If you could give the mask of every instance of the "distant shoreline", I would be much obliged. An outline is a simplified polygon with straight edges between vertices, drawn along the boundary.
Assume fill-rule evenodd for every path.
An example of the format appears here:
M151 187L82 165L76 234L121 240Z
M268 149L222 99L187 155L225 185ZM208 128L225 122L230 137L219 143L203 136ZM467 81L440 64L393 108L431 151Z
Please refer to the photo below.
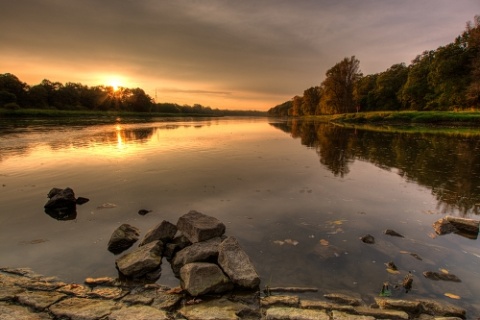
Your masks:
M231 113L221 114L216 113L212 114L204 113L170 113L148 112L107 111L79 110L36 109L17 109L13 110L0 108L0 117L9 118L61 118L74 117L78 118L82 117L97 118L115 118L119 117L132 118L140 118L144 119L156 117L175 118L220 118L228 116L267 116L266 111L265 113L256 111L240 111L232 110Z

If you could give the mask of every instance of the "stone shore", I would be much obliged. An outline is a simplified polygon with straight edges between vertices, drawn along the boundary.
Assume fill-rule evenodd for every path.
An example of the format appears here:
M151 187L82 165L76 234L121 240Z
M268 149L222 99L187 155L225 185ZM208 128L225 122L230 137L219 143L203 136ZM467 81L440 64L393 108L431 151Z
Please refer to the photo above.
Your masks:
M293 295L275 295L265 296L259 292L232 292L222 295L210 295L192 298L179 287L171 288L155 284L128 284L112 278L87 278L84 284L69 284L52 277L38 275L29 269L17 268L0 268L0 320L42 320L51 319L64 320L68 319L77 320L156 320L207 320L254 319L305 320L362 319L366 320L383 319L438 319L449 320L466 318L465 310L449 304L439 303L432 300L402 300L387 298L376 298L376 304L368 306L360 299L346 295L333 293L324 296L319 300L306 299Z

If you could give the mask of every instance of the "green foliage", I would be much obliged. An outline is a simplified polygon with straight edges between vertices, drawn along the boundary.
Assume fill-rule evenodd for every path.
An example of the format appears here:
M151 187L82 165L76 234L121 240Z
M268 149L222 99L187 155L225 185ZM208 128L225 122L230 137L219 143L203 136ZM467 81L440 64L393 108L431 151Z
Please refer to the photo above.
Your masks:
M346 58L327 71L326 76L320 87L320 102L314 111L311 105L310 89L305 90L303 97L298 96L293 99L291 107L287 112L282 108L275 107L269 110L269 114L274 115L286 114L293 115L309 115L351 113L361 111L396 110L439 111L454 111L480 108L480 16L475 16L474 22L468 22L465 31L451 43L433 50L428 50L417 56L408 67L403 63L395 64L384 72L363 77L359 71L359 62L354 56ZM302 100L304 108L300 110L297 102Z

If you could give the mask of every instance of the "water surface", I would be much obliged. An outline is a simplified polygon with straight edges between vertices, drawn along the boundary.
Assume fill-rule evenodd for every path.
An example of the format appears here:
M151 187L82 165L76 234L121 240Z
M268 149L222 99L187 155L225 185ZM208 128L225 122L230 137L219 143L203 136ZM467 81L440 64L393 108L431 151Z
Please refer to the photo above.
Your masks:
M251 258L262 279L262 286L314 286L320 289L319 295L329 292L355 292L372 302L386 280L396 285L409 270L414 274L413 290L407 294L400 289L393 292L395 297L435 298L467 308L470 315L479 312L480 283L479 279L480 251L477 241L454 234L436 237L432 227L434 221L448 214L476 218L480 201L479 133L474 130L413 130L409 128L358 129L308 122L289 122L271 119L233 118L171 121L125 122L120 119L113 123L70 122L66 124L49 121L2 121L0 127L0 266L31 267L37 272L79 282L90 276L116 276L115 256L106 250L111 233L122 223L129 223L141 229L141 236L164 219L175 223L181 215L193 209L216 217L227 225L227 234L237 237ZM43 212L47 193L53 187L72 187L77 196L89 197L89 202L77 208L77 218L66 221L57 221ZM431 281L423 277L422 272L445 269L461 278L461 283ZM164 260L163 274L158 282L174 286L178 283ZM394 261L401 274L387 273L384 263ZM374 235L376 243L369 246L358 239L365 234ZM392 237L382 234L387 227L403 234L405 238ZM462 296L461 301L451 300L443 295L448 292ZM140 209L153 210L145 216L137 215ZM114 208L100 208L106 204L114 204Z

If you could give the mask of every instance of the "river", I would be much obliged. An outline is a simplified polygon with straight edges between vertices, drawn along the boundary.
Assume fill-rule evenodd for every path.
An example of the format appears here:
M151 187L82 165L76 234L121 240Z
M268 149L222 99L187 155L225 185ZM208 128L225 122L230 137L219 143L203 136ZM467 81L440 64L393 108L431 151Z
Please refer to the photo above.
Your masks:
M249 255L261 277L263 286L313 286L319 288L319 295L329 292L356 292L367 302L372 301L387 280L394 288L410 270L414 278L412 291L406 293L400 288L393 290L392 296L400 298L434 298L466 308L469 315L480 314L480 250L477 239L470 239L454 234L436 236L432 226L433 222L447 215L478 219L480 200L480 130L451 128L375 127L344 127L331 124L263 118L160 119L146 121L52 120L0 120L0 266L27 267L46 275L55 275L66 281L81 282L87 277L116 276L115 256L107 251L107 243L114 229L125 222L141 229L141 238L152 227L164 220L175 223L181 215L194 210L213 216L225 223L228 235L235 236ZM60 221L46 214L43 208L49 189L71 187L78 196L89 198L89 202L78 207L75 219ZM457 275L463 282L432 281L422 276L424 271L447 272ZM178 285L167 262L163 261L161 284ZM375 244L365 244L358 239L367 234L375 236ZM388 272L385 265L393 261L399 269L399 274ZM384 234L385 229L393 229L405 238L393 237ZM140 209L152 210L147 215L138 215ZM457 295L459 300L448 298L445 293Z

